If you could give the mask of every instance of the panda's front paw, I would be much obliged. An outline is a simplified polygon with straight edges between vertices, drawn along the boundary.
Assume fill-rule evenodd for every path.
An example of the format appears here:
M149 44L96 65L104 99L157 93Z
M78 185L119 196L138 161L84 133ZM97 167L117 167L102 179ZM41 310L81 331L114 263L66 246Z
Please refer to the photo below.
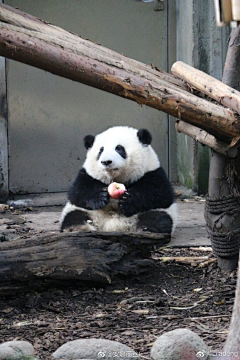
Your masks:
M100 209L104 207L108 204L110 198L107 188L106 188L102 189L102 190L99 195L99 199L97 204L96 204L98 209Z
M120 197L119 202L119 208L122 213L127 217L129 217L135 214L135 209L133 200L132 195L127 192L126 192Z
M86 209L93 210L98 210L104 208L108 203L110 198L108 193L107 188L105 188L100 191L99 191L92 195L92 199L88 200L85 205Z

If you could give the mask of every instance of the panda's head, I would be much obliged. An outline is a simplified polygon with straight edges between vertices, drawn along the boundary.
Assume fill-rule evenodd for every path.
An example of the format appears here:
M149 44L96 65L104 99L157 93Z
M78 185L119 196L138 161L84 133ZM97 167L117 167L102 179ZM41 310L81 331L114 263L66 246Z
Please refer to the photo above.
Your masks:
M156 154L150 145L151 143L152 137L148 130L144 129L139 130L125 126L115 126L95 136L91 135L87 135L84 139L85 146L88 152L83 166L89 175L107 184L113 181L115 181L127 184L138 180L147 172L155 170L160 166L159 160Z

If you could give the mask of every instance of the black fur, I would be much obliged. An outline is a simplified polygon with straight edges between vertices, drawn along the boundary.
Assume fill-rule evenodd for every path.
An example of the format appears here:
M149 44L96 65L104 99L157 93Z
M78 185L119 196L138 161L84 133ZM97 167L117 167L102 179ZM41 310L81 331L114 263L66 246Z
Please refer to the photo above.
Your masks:
M137 226L139 230L144 231L148 231L156 233L164 233L171 234L173 222L171 218L166 212L162 211L154 210L152 210L146 213L139 214L138 218L138 222Z
M152 140L152 136L148 130L146 129L139 129L137 133L137 135L141 143L146 146L151 144Z
M161 166L157 170L146 173L141 179L131 184L125 184L128 190L119 198L119 206L120 210L125 216L130 217L130 216L151 210L162 208L167 209L174 201L174 195L173 190L164 170ZM69 191L69 199L72 204L90 210L95 210L100 209L107 205L110 199L107 189L107 185L89 176L84 168L82 168Z
M127 191L120 197L119 202L119 206L121 211L125 216L129 217L135 214L148 211L154 209L162 208L167 209L174 201L174 195L172 187L167 177L165 172L161 166L157 170L146 173L143 177L136 182L131 184L127 187Z
M124 160L125 158L126 160L127 156L125 149L122 145L117 145L115 149Z
M95 139L95 136L91 135L88 135L84 137L84 145L87 150L92 147Z
M64 229L68 228L70 231L71 229L72 228L77 227L85 224L89 219L88 215L83 211L79 210L74 210L76 211L72 211L66 215L61 225L61 230L60 228L61 233Z
M90 210L95 210L103 208L108 203L110 198L108 192L106 184L103 183L89 176L83 167L79 172L76 179L70 188L69 192L68 197L71 203L77 206Z
M104 147L101 147L98 154L97 159L98 161L101 155L104 150Z

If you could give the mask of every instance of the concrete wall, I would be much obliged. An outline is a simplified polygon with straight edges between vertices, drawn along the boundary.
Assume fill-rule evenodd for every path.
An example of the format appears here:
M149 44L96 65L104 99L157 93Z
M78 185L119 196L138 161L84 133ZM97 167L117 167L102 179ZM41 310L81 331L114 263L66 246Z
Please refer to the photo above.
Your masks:
M209 162L209 149L198 144L184 134L175 134L174 119L152 109L145 108L97 90L85 87L80 84L72 84L64 79L59 79L37 69L31 69L25 65L8 62L12 67L8 66L8 102L9 124L8 131L10 155L9 159L10 189L14 192L46 192L64 191L72 180L69 175L73 168L79 166L79 152L82 135L93 130L97 132L109 124L119 123L118 115L129 115L133 121L132 126L141 126L152 123L153 133L158 135L155 139L154 147L158 148L160 158L172 181L176 181L177 177L181 183L202 193L207 191ZM229 28L216 28L213 0L169 0L164 2L164 12L153 12L152 3L146 4L140 1L121 0L122 11L120 11L118 1L107 0L100 3L95 0L71 1L78 11L71 12L76 21L69 21L65 14L70 14L71 7L66 2L27 0L6 0L5 3L15 6L78 33L146 63L151 63L168 71L176 58L221 79L225 58ZM33 119L36 128L43 129L45 123L47 130L44 142L27 137L32 143L31 159L41 159L41 164L45 153L51 172L47 178L44 173L41 184L36 182L34 176L31 184L25 182L24 175L29 179L29 169L35 169L27 162L24 152L22 157L23 161L18 163L21 153L26 149L29 154L26 138L22 137L22 144L19 143L19 137ZM5 71L5 60L1 58L0 69L2 109L0 120L1 131L0 144L0 192L5 197L8 191L8 157ZM48 104L44 111L36 114L35 121L30 111L21 114L23 101L19 100L20 95L26 99L32 98L36 94L33 103L29 105L31 109L35 109L37 104ZM56 181L53 181L52 172L55 167L55 150L57 149L58 159L66 157L66 164L58 170ZM52 100L52 86L57 93L61 88L63 96L59 97L65 101ZM97 122L89 123L89 108L93 118L98 118ZM41 80L42 88L33 81L34 75ZM29 94L25 95L27 80L31 84ZM89 98L94 98L94 106L89 107L88 102ZM54 140L46 141L50 134L54 134ZM118 14L116 27L116 17L111 13L114 9ZM129 20L127 26L121 27L126 18ZM71 130L67 139L65 133L66 128ZM96 108L98 116L94 116L92 108ZM54 112L49 99L55 103ZM49 88L45 81L50 77ZM163 129L159 128L159 123L163 123ZM98 13L101 7L102 19ZM17 83L17 77L24 76ZM71 113L66 105L70 103ZM41 166L38 166L40 174L42 174ZM22 179L24 187L18 183ZM54 144L56 149L48 148ZM108 31L114 28L114 34ZM79 132L79 123L83 124ZM64 156L68 150L69 157ZM49 89L49 97L45 89ZM56 120L54 124L52 112ZM53 129L49 131L50 123ZM72 123L71 118L77 119ZM26 163L26 170L22 165ZM52 6L52 11L47 7ZM98 22L93 22L98 17ZM102 9L105 3L106 9ZM59 154L59 148L63 153ZM35 134L40 135L38 130ZM36 93L37 88L40 94Z
M176 0L177 6L177 60L181 60L198 69L202 70L218 79L221 79L226 54L229 31L228 27L221 28L217 27L215 22L214 3L212 0ZM209 158L209 148L203 146L195 143L192 139L183 134L177 134L178 152L178 167L179 181L183 184L201 193L207 192L208 184Z
M64 79L35 68L7 59L8 126L9 155L9 189L14 194L63 192L67 190L75 177L85 158L85 150L82 143L84 135L98 133L113 125L128 125L138 128L147 127L153 135L153 146L160 158L162 165L168 173L169 162L169 129L168 116L164 113L138 104L87 86ZM169 0L165 2L163 11L154 11L153 3L145 3L141 1L129 0L71 0L67 1L51 0L5 0L6 4L20 9L66 29L147 64L152 64L167 71L171 55L168 44L168 40L171 36L169 29L175 34L174 12L175 8L175 0ZM172 152L176 154L176 144L172 143ZM172 181L174 179L174 170L169 169Z

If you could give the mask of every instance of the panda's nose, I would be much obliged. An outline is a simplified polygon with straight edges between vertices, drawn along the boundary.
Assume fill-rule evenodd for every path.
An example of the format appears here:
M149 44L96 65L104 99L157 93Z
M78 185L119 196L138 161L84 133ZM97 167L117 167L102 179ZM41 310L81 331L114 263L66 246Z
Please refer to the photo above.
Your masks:
M101 162L104 166L108 166L112 164L112 160L107 160L105 161L101 161Z

